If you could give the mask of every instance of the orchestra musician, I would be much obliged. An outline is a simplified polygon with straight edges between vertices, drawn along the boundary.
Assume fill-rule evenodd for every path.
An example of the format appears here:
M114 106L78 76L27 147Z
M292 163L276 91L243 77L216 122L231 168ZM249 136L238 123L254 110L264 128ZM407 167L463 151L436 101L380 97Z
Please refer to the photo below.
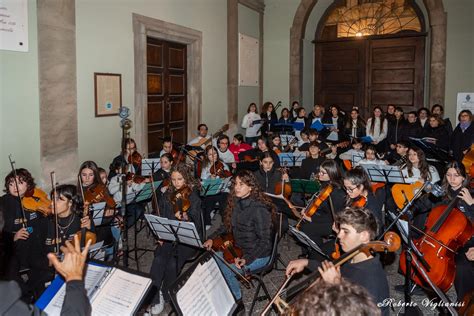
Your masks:
M382 110L379 106L374 107L372 116L367 120L366 131L366 135L372 137L372 144L376 146L377 152L381 153L385 152L385 140L387 136L388 128L388 121L384 116Z
M330 194L321 204L315 213L310 217L306 216L302 211L302 215L304 219L301 226L301 231L305 233L312 240L319 245L323 245L323 239L329 239L332 234L332 227L334 220L333 216L338 212L344 208L346 197L346 193L343 187L343 182L341 170L337 163L333 160L325 160L320 166L318 178L321 184L321 192L325 190L328 186L332 186L332 190ZM312 258L317 255L313 253L309 253L310 257ZM308 256L307 252L302 255ZM330 253L332 250L328 250Z
M399 140L396 145L395 151L391 151L386 157L386 162L389 164L401 167L402 168L404 167L408 159L409 142L403 140Z
M96 227L97 238L97 242L104 241L104 245L108 245L106 251L106 255L109 257L113 255L114 247L114 239L117 243L120 238L120 231L117 226L113 224L114 218L116 214L116 203L115 201L108 191L107 187L100 181L100 177L98 171L98 167L96 163L92 161L85 161L79 168L78 178L81 178L78 182L78 192L84 192L84 203L95 204L93 203L106 202L102 225ZM117 164L122 163L120 160Z
M364 159L360 160L359 162L355 164L355 166L360 165L374 164L375 165L386 165L386 162L383 160L377 159L377 154L376 147L372 145L368 145L364 151L365 155Z
M211 145L208 145L205 151L205 158L202 167L201 176L201 180L212 179L218 178L223 179L231 176L232 175L228 166L220 160L218 154L217 155L218 149L217 149ZM211 224L211 213L215 208L217 203L220 212L222 215L226 205L228 190L224 190L224 191L214 195L208 195L203 198L203 209L204 223L206 226L206 228L210 228Z
M432 183L437 183L440 179L439 174L435 167L428 164L425 157L425 153L420 148L413 146L408 151L408 159L406 163L406 167L402 169L402 173L407 183L413 183L419 181L423 182L428 181Z
M310 126L318 120L322 123L323 115L324 113L322 105L316 104L313 106L313 110L308 114L308 125Z
M262 110L260 115L262 120L261 130L261 134L267 137L271 135L272 131L272 126L276 123L278 122L278 118L273 103L269 102L265 102L262 107Z
M283 148L281 142L281 138L279 134L273 134L271 138L271 145L272 149L275 153L279 154L283 152Z
M171 171L171 180L169 188L158 202L161 216L172 220L189 221L194 223L198 232L202 235L202 219L201 200L199 194L199 184L194 178L192 173L185 164L176 164ZM169 301L168 290L170 286L174 283L186 260L193 256L196 251L193 247L182 244L173 245L173 243L168 241L158 241L159 244L156 249L150 272L154 285L159 292L153 299L152 312L158 314L163 310L165 301Z
M244 152L253 148L252 146L244 142L244 139L242 134L235 134L233 138L233 141L231 145L230 143L229 149L232 153L234 155L234 159L235 163L240 161L239 156L240 153Z
M407 113L407 121L405 125L405 127L402 132L403 136L402 137L403 140L408 141L410 140L410 137L417 138L421 135L423 131L421 126L418 121L418 115L416 111L412 111Z
M4 215L5 224L4 229L6 239L5 242L6 246L5 253L8 260L6 271L6 280L15 280L21 287L23 295L29 300L33 297L37 298L44 289L45 275L45 258L43 233L46 226L45 215L48 215L44 211L28 209L24 200L29 194L35 190L39 190L36 186L34 178L27 169L21 168L11 172L5 177L4 188L5 195L0 198L0 210ZM27 282L24 282L20 275L21 270L25 270L28 278ZM22 204L25 209L24 214L22 208ZM45 201L50 204L49 198Z
M300 105L298 101L293 101L290 110L290 118L293 119L297 117L299 115L297 114L299 107L300 109Z
M110 179L116 175L117 173L115 166L120 165L120 169L126 166L126 171L137 175L141 175L141 164L142 156L138 153L135 141L131 138L124 139L125 145L125 151L119 155L115 157L110 165L109 178Z
M274 223L276 215L275 207L269 198L263 192L260 188L254 175L250 172L246 170L240 170L232 180L228 204L225 213L222 227L212 236L215 237L227 233L232 233L236 246L240 248L242 252L242 256L234 259L234 266L243 274L251 272L264 266L269 262L272 249L272 237L274 233ZM242 298L241 290L238 280L230 269L217 260L223 274L229 284L230 288L237 300ZM207 249L211 249L213 244L213 239L209 238L204 244Z
M418 116L418 121L420 125L423 130L427 128L429 126L428 122L428 118L430 114L429 108L423 107L419 109L418 110L417 112Z
M451 122L449 118L444 118L444 109L442 105L438 104L434 104L431 109L431 113L435 115L436 115L442 119L444 123L445 129L447 131L448 137L452 137L451 136L453 132L453 127Z
M321 266L319 261L310 259L301 259L290 261L286 269L286 276L302 272L306 267L311 271L318 269L324 281L331 284L338 284L344 279L361 286L367 290L375 303L382 303L385 299L389 298L389 289L388 280L379 258L361 252L354 257L348 262L336 268L332 262L324 261ZM372 212L363 208L354 208L350 207L344 209L336 215L335 219L337 234L341 247L344 252L348 252L363 244L375 239L378 229L376 220ZM382 315L389 315L389 306L385 304L380 304Z
M302 107L300 107L297 111L297 115L293 120L293 122L301 126L297 128L295 126L295 136L299 139L297 140L302 140L301 133L306 127L307 129L307 123L306 112L304 108Z
M405 121L403 109L401 107L397 106L395 110L395 118L388 123L388 127L387 138L386 138L388 146L387 150L391 151L395 150L397 142L403 139L403 135L406 121Z
M360 116L358 108L352 108L350 114L346 120L346 122L344 125L344 131L345 135L352 137L350 138L352 139L364 137L366 134L366 124L365 122Z
M53 213L56 209L58 221L58 242L55 241L56 237L56 225L53 217L49 218L47 228L45 242L47 253L52 252L56 252L56 246L59 248L65 245L65 241L72 241L77 233L83 228L85 228L89 231L95 231L95 229L89 215L82 217L83 212L81 198L77 193L77 186L65 184L56 187L56 189L51 192L51 198L54 199L55 207L53 207Z
M347 198L346 206L364 208L372 212L377 221L379 229L383 229L383 216L382 209L386 195L381 194L382 190L377 190L375 194L372 191L369 178L365 170L361 167L357 167L347 171L343 178L344 188L347 194Z
M241 126L245 131L245 142L249 145L251 145L257 141L257 139L261 134L261 116L257 112L257 107L255 103L251 103L248 107L247 114L243 117Z
M235 162L234 154L230 151L229 146L230 141L228 136L224 134L221 134L217 139L217 146L219 159L230 166Z
M464 156L470 148L473 143L474 137L474 126L472 123L472 114L470 110L462 110L458 115L459 122L453 132L451 139L451 146L450 148L453 154L454 159L460 163L461 163Z
M208 135L208 128L206 124L200 123L197 128L198 134L199 135L192 139L188 142L188 145L192 146L196 144L200 144L210 139L211 137L212 136ZM200 145L202 149L205 149L206 145L204 144L202 145Z
M160 167L153 175L153 181L162 181L160 188L157 188L157 192L159 196L165 192L169 186L170 182L170 173L172 168L174 164L174 160L172 155L169 153L164 153L160 158Z
M365 156L365 152L361 149L363 148L363 144L359 138L353 138L351 144L352 148L344 152L339 155L339 159L343 161L347 161L350 162L350 165L352 169L352 165L357 165Z
M343 140L347 137L344 132L344 119L340 112L339 106L333 104L330 108L330 116L326 116L323 120L323 124L331 124L334 126L329 129L329 134L326 130L325 140L332 142L339 142Z
M449 136L446 129L445 124L442 118L436 115L432 114L428 118L428 125L424 130L423 137L427 137L430 138L426 141L434 143L438 147L448 152L450 146L449 141Z
M282 130L280 134L284 134L289 135L293 134L292 127L292 118L291 118L289 109L285 107L281 110L281 114L279 119L278 122L279 124L284 125L284 129Z
M257 141L257 147L241 153L239 154L239 158L240 162L247 160L246 158L261 160L261 158L267 151L272 157L276 168L280 167L280 162L278 156L271 148L271 146L264 136L260 136ZM246 168L252 170L258 169L258 164L254 164L253 166L249 164Z

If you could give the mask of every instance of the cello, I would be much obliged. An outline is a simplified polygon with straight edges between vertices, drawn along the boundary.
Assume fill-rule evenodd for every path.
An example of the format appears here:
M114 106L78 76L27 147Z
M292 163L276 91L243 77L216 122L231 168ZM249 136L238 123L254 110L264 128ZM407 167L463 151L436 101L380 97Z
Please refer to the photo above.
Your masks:
M428 276L434 284L445 293L452 286L455 276L455 255L458 249L462 247L473 235L474 229L469 219L455 206L459 198L457 197L451 200L449 204L436 206L431 211L426 222L424 235L414 241L414 245L423 255L423 259L429 266L425 267ZM418 271L415 264L412 264L412 273L411 278L417 284L423 287L427 287L427 283ZM400 258L400 269L406 274L406 252L402 251Z

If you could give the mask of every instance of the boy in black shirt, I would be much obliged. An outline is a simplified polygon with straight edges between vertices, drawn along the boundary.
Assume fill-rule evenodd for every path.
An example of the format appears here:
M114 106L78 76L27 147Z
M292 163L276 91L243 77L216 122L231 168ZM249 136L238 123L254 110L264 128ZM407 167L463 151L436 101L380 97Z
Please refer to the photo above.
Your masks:
M382 303L385 299L389 298L389 288L387 278L380 261L371 255L369 256L361 252L354 257L344 265L336 268L332 262L324 261L320 267L317 260L300 259L292 261L287 265L286 274L289 275L301 272L306 267L310 270L318 269L322 277L326 282L334 284L340 283L342 278L346 279L365 288L376 303ZM347 208L337 214L335 220L338 239L341 247L344 252L348 252L362 244L367 243L374 239L377 231L377 224L374 215L368 209L354 208ZM382 315L389 315L388 306L381 307Z

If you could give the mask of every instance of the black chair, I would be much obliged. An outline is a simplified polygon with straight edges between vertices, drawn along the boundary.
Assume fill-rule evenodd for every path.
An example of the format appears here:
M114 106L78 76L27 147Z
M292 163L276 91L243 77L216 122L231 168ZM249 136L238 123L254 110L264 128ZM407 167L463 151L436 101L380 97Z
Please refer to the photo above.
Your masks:
M255 290L255 294L254 295L249 313L249 315L252 315L253 310L257 301L265 300L266 298L269 302L272 298L264 282L264 276L273 270L277 259L278 246L280 239L278 233L275 233L274 236L272 252L270 258L269 262L263 267L252 272L250 275L252 281L255 280L258 284ZM259 297L261 289L265 294Z

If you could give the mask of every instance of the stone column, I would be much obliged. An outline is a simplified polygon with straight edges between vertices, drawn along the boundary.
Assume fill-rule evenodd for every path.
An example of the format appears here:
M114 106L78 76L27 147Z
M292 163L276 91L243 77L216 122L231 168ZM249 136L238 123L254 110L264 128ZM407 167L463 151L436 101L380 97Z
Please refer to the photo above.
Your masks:
M228 113L228 122L230 125L230 132L231 134L237 130L238 126L238 52L238 0L227 0L228 25L227 30L227 73L228 107L227 105Z
M40 111L40 144L42 176L45 183L49 183L49 173L54 170L57 176L57 181L61 183L75 183L76 175L78 168L78 133L77 110L76 61L75 14L75 0L37 0L38 29L39 81Z
M441 7L429 12L430 17L431 35L431 46L430 75L430 88L429 103L427 106L429 107L437 103L444 105L445 95L446 65L446 53L447 31L447 15L442 6Z

